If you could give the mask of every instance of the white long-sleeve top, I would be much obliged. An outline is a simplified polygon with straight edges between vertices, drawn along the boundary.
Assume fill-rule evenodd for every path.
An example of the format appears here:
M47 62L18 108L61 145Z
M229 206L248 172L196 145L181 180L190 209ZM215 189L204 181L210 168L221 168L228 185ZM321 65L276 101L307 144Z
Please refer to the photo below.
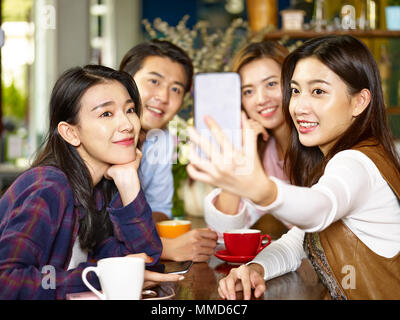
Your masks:
M378 255L388 258L395 256L400 250L400 205L397 198L372 161L364 154L355 150L346 150L335 155L326 166L324 174L316 184L310 188L292 186L272 177L277 186L277 199L267 207L258 206L248 201L243 202L243 211L249 205L260 212L269 212L282 221L299 227L293 228L285 235L260 253L253 261L264 266L266 280L296 269L304 256L303 247L304 232L316 232L321 231L340 218L360 240L370 249Z
M261 216L266 213L262 210L257 210L256 207L245 198L242 198L239 207L239 211L234 215L226 214L218 210L214 205L214 203L219 194L221 193L222 189L216 188L211 191L206 197L204 201L204 217L207 225L216 231L220 236L225 231L231 229L235 229L248 228L256 222Z

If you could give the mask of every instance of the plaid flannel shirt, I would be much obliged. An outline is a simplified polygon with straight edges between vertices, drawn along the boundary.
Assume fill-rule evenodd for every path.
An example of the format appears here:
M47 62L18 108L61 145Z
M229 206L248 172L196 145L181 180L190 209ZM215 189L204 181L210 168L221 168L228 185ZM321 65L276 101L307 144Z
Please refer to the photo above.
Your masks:
M67 270L71 258L73 245L78 234L80 218L84 215L83 208L74 199L71 187L64 173L55 167L45 166L29 169L18 178L7 191L0 200L0 299L65 299L67 293L88 291L81 278L82 269L90 265L96 265L93 262L80 263L76 269ZM152 218L152 213L142 190L133 202L124 207L118 192L107 208L113 227L113 235L94 248L93 252L89 253L88 261L97 261L102 258L144 252L155 260L151 265L158 263L163 248ZM46 283L49 270L47 266L51 266L55 272L55 290ZM91 283L99 288L98 278L91 272L87 277Z

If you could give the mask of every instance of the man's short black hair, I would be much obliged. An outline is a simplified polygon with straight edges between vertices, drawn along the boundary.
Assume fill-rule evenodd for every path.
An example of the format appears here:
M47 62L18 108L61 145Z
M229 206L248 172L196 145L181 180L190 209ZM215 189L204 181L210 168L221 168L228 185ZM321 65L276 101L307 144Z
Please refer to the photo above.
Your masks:
M168 41L164 40L153 39L153 40L141 43L130 49L125 55L120 64L120 70L128 73L133 77L143 66L144 59L150 56L156 56L169 58L169 59L182 65L185 71L187 79L186 81L185 92L189 91L191 89L193 73L193 68L192 61L184 50Z

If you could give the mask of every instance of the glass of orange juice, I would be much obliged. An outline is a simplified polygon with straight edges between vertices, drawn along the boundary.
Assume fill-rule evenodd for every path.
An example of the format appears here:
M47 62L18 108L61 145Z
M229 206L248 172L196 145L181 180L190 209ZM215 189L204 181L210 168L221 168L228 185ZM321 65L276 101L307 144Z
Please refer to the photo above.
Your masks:
M166 221L161 221L156 223L156 227L159 235L160 237L169 238L175 238L191 230L191 221L185 220L164 220Z

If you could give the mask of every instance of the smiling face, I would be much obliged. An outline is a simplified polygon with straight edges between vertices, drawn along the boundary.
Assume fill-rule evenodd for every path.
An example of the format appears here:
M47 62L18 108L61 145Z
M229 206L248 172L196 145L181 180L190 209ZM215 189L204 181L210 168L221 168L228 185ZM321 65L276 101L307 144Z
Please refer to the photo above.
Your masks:
M163 129L178 111L182 103L185 92L186 78L186 74L184 68L181 64L177 63L166 57L150 56L143 61L143 67L133 76L139 90L143 107L142 116L140 120L142 127L145 131L158 128Z
M281 81L281 67L277 62L270 58L261 58L250 62L244 65L239 71L242 83L242 104L249 117L257 121L266 128L273 131L284 124L284 116L282 110L282 97L280 81Z
M85 162L92 170L101 171L113 164L123 164L131 162L136 159L136 147L138 140L140 128L140 121L135 111L135 105L125 87L117 81L110 81L90 87L83 95L80 102L79 121L75 128L77 140L73 142L82 158Z
M354 120L354 116L359 112L357 108L357 101L358 95L350 96L348 88L344 81L330 69L315 57L311 57L300 60L297 64L294 71L291 82L291 97L289 106L289 110L297 130L301 144L309 147L314 146L318 146L325 155L341 136L350 126Z

